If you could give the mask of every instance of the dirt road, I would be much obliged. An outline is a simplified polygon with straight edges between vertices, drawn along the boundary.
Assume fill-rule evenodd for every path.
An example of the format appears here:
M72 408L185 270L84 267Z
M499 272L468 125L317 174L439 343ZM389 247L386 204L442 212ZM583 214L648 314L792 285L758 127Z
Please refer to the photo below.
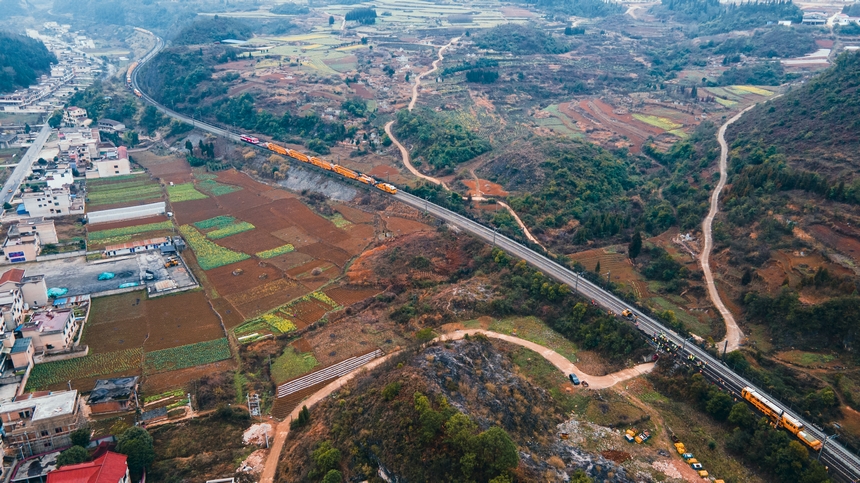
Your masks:
M450 191L447 185L442 181L436 178L422 174L412 165L409 152L399 141L394 135L391 128L395 121L393 120L387 123L384 127L386 133L394 144L397 146L400 151L404 166L415 176L419 178L441 186L447 190Z
M447 44L439 49L438 54L438 58L432 64L432 69L422 73L416 77L415 82L412 88L412 97L408 107L409 111L413 110L418 97L418 91L422 78L438 70L439 63L444 59L443 54L451 45L460 39L460 37L455 37Z
M467 334L471 335L480 334L525 347L536 352L549 361L566 375L572 373L576 374L580 379L589 382L589 389L602 389L649 372L654 368L654 363L643 364L604 376L590 376L577 369L568 359L554 351L529 341L524 340L517 337L479 329L468 329L442 335L434 340L443 341L458 340L464 338ZM297 407L284 421L277 425L275 436L260 479L260 483L273 483L277 469L278 461L290 430L290 421L297 417L302 407ZM318 391L302 402L302 406L311 407L325 398L354 378L357 374L362 374L378 366L398 352L393 352L380 358L349 374L343 376Z
M710 298L724 319L726 326L726 340L718 342L718 347L724 345L728 340L727 351L733 351L738 349L743 335L731 313L722 301L715 285L714 278L709 263L709 259L713 246L712 223L719 210L719 197L727 181L727 165L728 147L725 138L727 127L741 118L743 114L756 105L752 105L737 114L721 126L718 132L718 139L721 149L720 162L719 160L720 179L710 199L710 210L702 225L704 246L700 256L700 260Z

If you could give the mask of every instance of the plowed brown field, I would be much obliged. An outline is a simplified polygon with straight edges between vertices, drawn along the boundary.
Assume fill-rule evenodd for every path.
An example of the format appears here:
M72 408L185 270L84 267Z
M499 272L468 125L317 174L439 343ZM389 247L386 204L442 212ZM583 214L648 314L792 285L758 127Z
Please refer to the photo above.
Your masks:
M351 257L351 255L342 249L333 246L327 243L320 242L300 248L299 251L317 259L326 260L332 262L340 267L344 267L346 263Z
M275 267L255 259L250 259L207 271L207 277L214 286L218 293L224 296L237 294L275 281L283 277L283 273ZM233 275L232 271L242 270L241 275Z
M344 306L348 306L366 299L380 293L380 290L372 288L353 288L335 287L325 291L326 295L339 304Z

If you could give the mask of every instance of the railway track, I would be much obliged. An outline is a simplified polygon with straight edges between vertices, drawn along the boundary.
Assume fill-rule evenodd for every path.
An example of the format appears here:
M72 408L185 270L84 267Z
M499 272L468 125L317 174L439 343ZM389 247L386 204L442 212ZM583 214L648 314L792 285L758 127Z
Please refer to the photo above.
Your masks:
M762 390L704 350L693 344L688 344L687 339L616 296L554 261L468 218L398 189L396 194L389 195L397 200L440 219L447 223L486 241L523 260L542 271L546 275L568 285L582 296L618 315L629 307L635 316L635 321L629 320L648 340L658 336L675 347L677 355L683 358L692 355L704 363L700 370L702 374L728 391L739 396L743 387L750 387L773 402L787 414L803 423L807 432L824 442L827 436L795 411ZM827 466L831 476L841 481L853 483L860 481L860 458L836 442L828 440L821 452L820 459ZM142 100L153 105L161 112L170 117L193 125L197 128L237 142L241 142L239 134L210 124L195 120L166 108L142 91L138 83L139 68L132 73L133 88L140 90ZM156 46L138 64L142 66L164 48L164 41L157 37Z

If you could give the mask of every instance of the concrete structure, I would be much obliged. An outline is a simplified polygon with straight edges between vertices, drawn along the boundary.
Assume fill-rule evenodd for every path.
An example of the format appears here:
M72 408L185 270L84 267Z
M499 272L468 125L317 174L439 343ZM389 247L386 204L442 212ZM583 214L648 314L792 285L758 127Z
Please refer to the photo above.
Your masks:
M17 225L13 225L8 232L2 248L5 259L12 263L20 263L24 262L35 261L41 251L42 243L39 235L35 232L20 233L17 229Z
M826 25L828 18L826 13L822 12L804 12L802 22L802 24L807 25Z
M90 462L73 465L64 466L47 473L47 483L130 483L130 477L126 455L108 451L103 455Z
M33 366L34 364L34 359L35 349L30 338L24 337L15 340L10 352L12 364L15 371L21 371Z
M64 216L72 214L84 214L84 201L79 198L74 198L71 194L69 188L61 188L59 189L47 189L41 192L29 192L25 193L21 196L26 212L32 217L49 217Z
M87 216L89 224L94 224L135 219L161 215L166 212L166 202L157 202L143 205L90 212Z
M10 148L12 143L16 141L18 137L16 133L0 133L0 148L5 149Z
M87 119L87 110L76 106L71 106L63 110L63 123L68 126L73 126L77 127L84 126L84 124Z
M10 228L10 233L13 228L19 233L37 233L43 244L54 244L59 242L54 222L53 220L47 220L42 217L35 217L20 220Z
M80 169L99 156L99 146L101 139L97 129L81 128L75 128L73 129L60 129L58 134L59 138L58 145L63 156L66 157Z
M116 133L124 131L127 127L125 125L117 121L109 119L100 119L97 124L98 130Z
M46 175L47 187L54 189L59 189L74 183L74 175L72 170L68 163L60 163L56 169L47 171Z
M95 386L90 394L87 404L89 405L91 414L103 414L128 411L133 410L139 406L138 395L138 388L139 376L97 380Z
M23 310L24 306L23 295L19 289L15 289L5 292L0 292L0 322L2 322L2 327L0 327L0 333L7 332L11 332L17 329L24 321L24 315Z
M115 176L126 175L131 174L130 163L127 157L110 160L103 160L93 161L93 166L98 175L97 178L103 178ZM119 147L120 151L125 147ZM87 178L91 178L88 173Z
M103 254L108 257L125 255L158 249L171 244L171 239L168 237L158 237L158 238L129 242L121 244L107 245L103 250Z
M0 294L7 293L18 289L22 295L23 302L31 307L46 306L48 301L47 292L47 288L44 275L25 276L24 270L16 269L11 269L0 275Z
M51 310L35 313L20 329L23 336L31 339L36 352L60 352L65 351L72 347L74 337L79 326L79 320L70 308L64 310Z
M78 428L83 421L81 413L78 392L72 391L29 393L16 397L14 401L0 404L0 417L6 437L6 442L9 447L14 449L16 454L24 457L70 446L69 433Z

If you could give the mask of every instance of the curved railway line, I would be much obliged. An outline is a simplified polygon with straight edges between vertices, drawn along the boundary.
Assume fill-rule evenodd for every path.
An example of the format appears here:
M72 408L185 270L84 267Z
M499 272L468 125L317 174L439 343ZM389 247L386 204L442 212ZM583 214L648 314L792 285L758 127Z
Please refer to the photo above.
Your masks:
M554 261L470 219L401 190L395 190L390 196L399 201L425 212L502 249L512 255L520 258L556 280L568 285L582 296L615 314L621 314L626 308L633 312L628 321L640 331L650 343L666 350L681 361L695 360L701 373L713 382L739 399L743 398L742 391L747 388L766 398L785 415L800 423L808 435L824 443L820 453L820 459L827 467L831 476L841 481L856 483L860 480L860 458L838 443L826 438L825 433L802 418L801 414L774 398L703 349L693 344L676 332L616 296ZM197 128L237 142L242 142L241 135L213 125L195 120L166 108L142 91L138 83L139 68L130 73L131 87L142 100L153 105L161 112L175 119L191 124ZM142 66L164 48L164 41L156 36L156 45L138 64Z

